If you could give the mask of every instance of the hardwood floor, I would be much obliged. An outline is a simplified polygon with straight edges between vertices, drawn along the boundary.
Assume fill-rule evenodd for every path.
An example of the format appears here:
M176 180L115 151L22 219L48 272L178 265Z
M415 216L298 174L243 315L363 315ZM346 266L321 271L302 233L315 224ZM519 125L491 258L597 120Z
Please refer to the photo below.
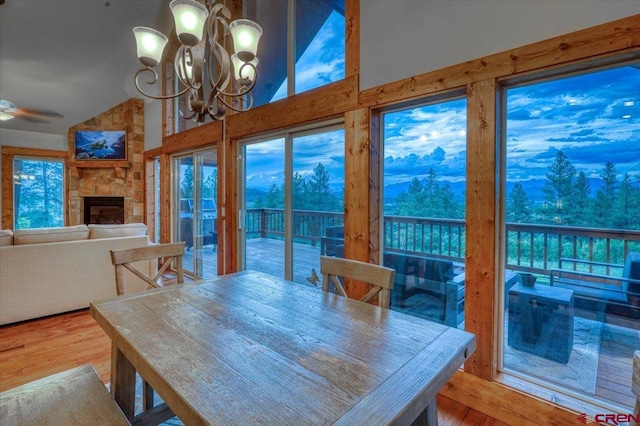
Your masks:
M105 384L109 382L110 366L110 340L90 315L87 309L64 314L0 327L0 392L8 389L65 370L88 363L92 364ZM473 425L500 426L505 424L443 396L438 396L438 416L440 425Z

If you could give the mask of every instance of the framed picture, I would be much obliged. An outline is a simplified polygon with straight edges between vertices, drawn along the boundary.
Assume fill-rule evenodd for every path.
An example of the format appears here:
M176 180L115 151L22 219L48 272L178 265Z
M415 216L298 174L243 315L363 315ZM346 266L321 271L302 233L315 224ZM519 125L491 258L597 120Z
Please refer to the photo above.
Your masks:
M105 160L126 160L127 155L126 130L111 130L107 131L95 130L79 130L75 132L75 160L80 161Z

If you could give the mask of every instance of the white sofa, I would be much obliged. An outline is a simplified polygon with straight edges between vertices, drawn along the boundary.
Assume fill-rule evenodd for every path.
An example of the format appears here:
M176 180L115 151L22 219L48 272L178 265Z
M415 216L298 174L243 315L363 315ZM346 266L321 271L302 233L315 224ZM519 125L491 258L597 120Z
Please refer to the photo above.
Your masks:
M122 225L84 225L56 228L29 229L12 231L8 230L0 231L0 325L41 317L88 307L91 300L116 296L115 274L109 250L142 247L149 244L146 224L127 224ZM127 291L138 291L145 289L145 284L132 274L127 280ZM153 269L158 266L148 262L138 267Z

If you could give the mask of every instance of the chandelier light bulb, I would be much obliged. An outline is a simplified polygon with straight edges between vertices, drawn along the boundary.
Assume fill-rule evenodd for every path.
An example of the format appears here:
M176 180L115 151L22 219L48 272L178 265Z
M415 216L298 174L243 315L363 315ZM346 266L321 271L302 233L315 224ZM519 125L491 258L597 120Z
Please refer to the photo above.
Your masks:
M209 13L205 6L194 0L172 0L170 4L170 8L173 13L176 33L181 43L187 46L194 46L198 44L202 38L204 26Z
M239 59L245 62L253 60L256 55L259 41L262 34L262 28L256 23L252 21L244 19L239 19L229 23L229 29L233 39L235 52Z
M182 13L181 18L180 18L184 28L189 30L193 30L196 28L197 24L197 19L194 14L189 11Z
M148 27L134 27L133 32L136 40L137 48L137 55L142 64L149 67L154 67L161 61L162 57L163 51L168 41L168 38L160 32Z

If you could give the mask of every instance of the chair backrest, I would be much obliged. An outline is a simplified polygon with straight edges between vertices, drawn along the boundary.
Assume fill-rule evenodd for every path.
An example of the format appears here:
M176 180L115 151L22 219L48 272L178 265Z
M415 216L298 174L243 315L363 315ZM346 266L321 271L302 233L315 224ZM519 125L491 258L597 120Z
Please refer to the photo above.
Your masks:
M184 277L182 263L182 257L184 253L185 242L177 242L179 243L158 244L137 248L129 249L111 250L111 256L113 265L115 265L116 283L117 295L125 294L125 290L124 269L127 269L148 284L147 288L161 288L160 279L172 263L175 263L176 279L177 283L184 283ZM162 266L153 276L138 269L133 263L150 259L164 260Z
M389 308L390 302L390 293L393 287L395 274L394 270L390 268L378 265L348 259L324 256L321 256L321 272L323 275L323 282L322 287L323 291L331 291L333 286L337 294L348 297L340 280L339 277L354 279L372 284L373 288L364 296L359 300L365 302L370 302L377 294L380 307Z
M626 257L623 269L622 276L624 278L629 278L633 280L640 280L640 252L629 252ZM621 280L622 291L627 292L629 291L629 281L625 280ZM640 287L638 284L635 284L632 286L634 289Z

